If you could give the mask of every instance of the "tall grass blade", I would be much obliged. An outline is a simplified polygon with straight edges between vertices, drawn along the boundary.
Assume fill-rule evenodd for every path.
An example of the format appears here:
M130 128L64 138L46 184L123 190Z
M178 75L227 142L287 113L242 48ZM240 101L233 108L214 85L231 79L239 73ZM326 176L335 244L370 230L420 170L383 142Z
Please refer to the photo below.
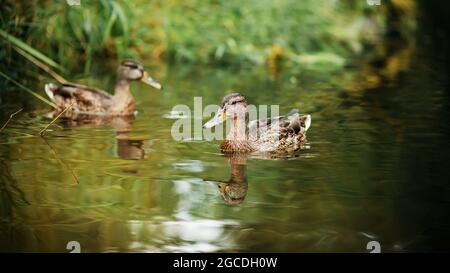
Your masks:
M54 71L48 66L46 65L42 62L35 58L31 55L27 53L21 49L17 47L14 47L15 50L24 57L37 66L49 74L60 83L67 83L67 80L66 80L60 75Z
M19 39L13 36L2 30L0 30L0 36L17 47L23 50L38 59L50 66L64 72L64 70L61 66L51 59L45 55Z
M0 76L1 76L10 81L28 93L29 93L37 98L43 102L53 107L53 108L57 109L57 106L53 103L35 92L31 90L25 86L11 78L7 75L0 71Z

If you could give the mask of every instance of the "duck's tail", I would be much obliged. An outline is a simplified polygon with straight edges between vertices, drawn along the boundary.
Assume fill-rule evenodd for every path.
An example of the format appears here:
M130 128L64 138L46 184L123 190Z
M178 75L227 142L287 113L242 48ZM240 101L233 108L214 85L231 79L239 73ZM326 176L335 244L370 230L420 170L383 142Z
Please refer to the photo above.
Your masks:
M297 127L302 128L302 131L306 132L310 127L311 125L311 115L307 114L299 114L299 110L297 109L292 109L286 116L291 122L292 124L296 124Z
M304 119L305 131L306 131L310 128L312 119L310 114L308 114L300 116L301 120L302 118Z
M52 100L54 100L54 94L55 90L56 90L60 87L56 84L52 83L47 83L49 84L45 84L44 90L48 97Z
M289 117L299 113L299 110L297 109L292 109L287 115L286 113L286 117Z

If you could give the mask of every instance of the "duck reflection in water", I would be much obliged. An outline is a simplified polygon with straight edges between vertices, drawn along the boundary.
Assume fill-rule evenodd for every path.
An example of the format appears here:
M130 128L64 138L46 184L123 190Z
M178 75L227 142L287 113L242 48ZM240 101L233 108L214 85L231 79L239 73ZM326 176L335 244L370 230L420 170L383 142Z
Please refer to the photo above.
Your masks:
M116 133L117 156L122 159L131 160L141 160L145 158L146 154L145 142L144 139L131 139L130 134L132 130L132 125L135 118L134 116L104 116L82 115L73 115L69 118L62 118L61 121L65 127L73 127L85 125L90 125L101 126L108 125L112 126Z
M272 154L258 154L254 155L244 154L225 154L224 157L226 157L230 165L230 176L229 180L225 181L221 180L205 179L203 180L209 182L217 183L218 188L219 192L223 199L226 204L231 205L238 205L242 203L245 199L248 191L248 183L246 170L247 164L247 160L251 159L258 160L291 160L295 158L299 157L299 154L280 154L276 155Z
M247 194L248 189L248 185L246 173L246 167L247 155L226 155L227 158L230 164L230 176L229 180L225 181L219 180L206 179L203 181L207 181L217 183L218 188L221 195L225 203L231 205L237 205L241 204L244 200Z
M228 158L230 163L230 179L225 182L220 182L218 185L219 191L223 199L227 204L232 205L237 205L243 202L247 194L248 189L248 185L246 171L246 166L247 156L234 156Z
M122 117L115 117L111 124L114 128L116 132L117 150L117 154L119 158L129 160L141 160L145 158L146 152L144 143L144 139L130 139L130 135L132 122L134 118L130 119Z

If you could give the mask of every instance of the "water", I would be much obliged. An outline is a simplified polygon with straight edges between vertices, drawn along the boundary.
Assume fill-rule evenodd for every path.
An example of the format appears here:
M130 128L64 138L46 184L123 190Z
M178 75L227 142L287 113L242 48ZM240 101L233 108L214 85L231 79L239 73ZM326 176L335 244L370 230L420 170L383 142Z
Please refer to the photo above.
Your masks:
M417 50L392 56L392 62L408 63L407 69L397 68L385 73L370 67L368 72L358 68L333 71L304 70L295 78L281 73L278 78L268 77L264 68L235 70L227 69L171 67L162 69L150 69L151 74L165 85L165 91L156 91L135 82L133 89L139 114L132 122L128 133L117 134L113 125L71 125L60 122L50 128L44 139L36 135L49 121L42 116L49 110L39 103L29 105L13 119L0 136L0 251L27 252L67 252L66 245L69 241L80 241L82 251L91 252L231 252L235 251L316 252L367 252L366 246L369 241L378 241L383 251L419 251L446 250L450 238L449 211L449 97L446 73L439 70L439 61ZM240 90L252 104L280 104L282 114L295 107L313 116L306 146L288 159L228 158L220 154L217 141L173 141L170 132L173 121L169 111L177 104L193 105L193 96L202 96L204 105L218 104L228 89ZM90 77L78 80L105 88L112 88L113 79L99 71ZM8 108L2 109L2 123L21 105L10 103ZM239 197L233 202L221 195L230 185ZM382 84L372 84L382 77ZM38 82L36 90L44 83Z

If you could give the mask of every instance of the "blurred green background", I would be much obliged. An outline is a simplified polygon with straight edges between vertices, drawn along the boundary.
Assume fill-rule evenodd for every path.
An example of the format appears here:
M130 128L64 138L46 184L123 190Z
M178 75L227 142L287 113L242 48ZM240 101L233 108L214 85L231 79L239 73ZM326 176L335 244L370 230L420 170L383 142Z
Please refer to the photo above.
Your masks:
M411 0L388 1L379 6L369 6L366 1L348 0L285 0L273 1L269 0L225 1L215 0L207 1L195 0L125 1L117 0L81 1L81 6L70 6L64 1L41 0L21 1L3 0L0 15L1 30L38 50L68 71L84 69L86 73L97 58L119 60L125 57L133 57L149 63L181 63L246 66L267 64L269 69L276 70L281 63L292 67L316 64L341 68L350 59L360 57L373 51L389 34L396 33L406 39L411 38L416 22L416 3ZM12 48L18 44L8 41L2 34L1 49L2 67L21 64Z

